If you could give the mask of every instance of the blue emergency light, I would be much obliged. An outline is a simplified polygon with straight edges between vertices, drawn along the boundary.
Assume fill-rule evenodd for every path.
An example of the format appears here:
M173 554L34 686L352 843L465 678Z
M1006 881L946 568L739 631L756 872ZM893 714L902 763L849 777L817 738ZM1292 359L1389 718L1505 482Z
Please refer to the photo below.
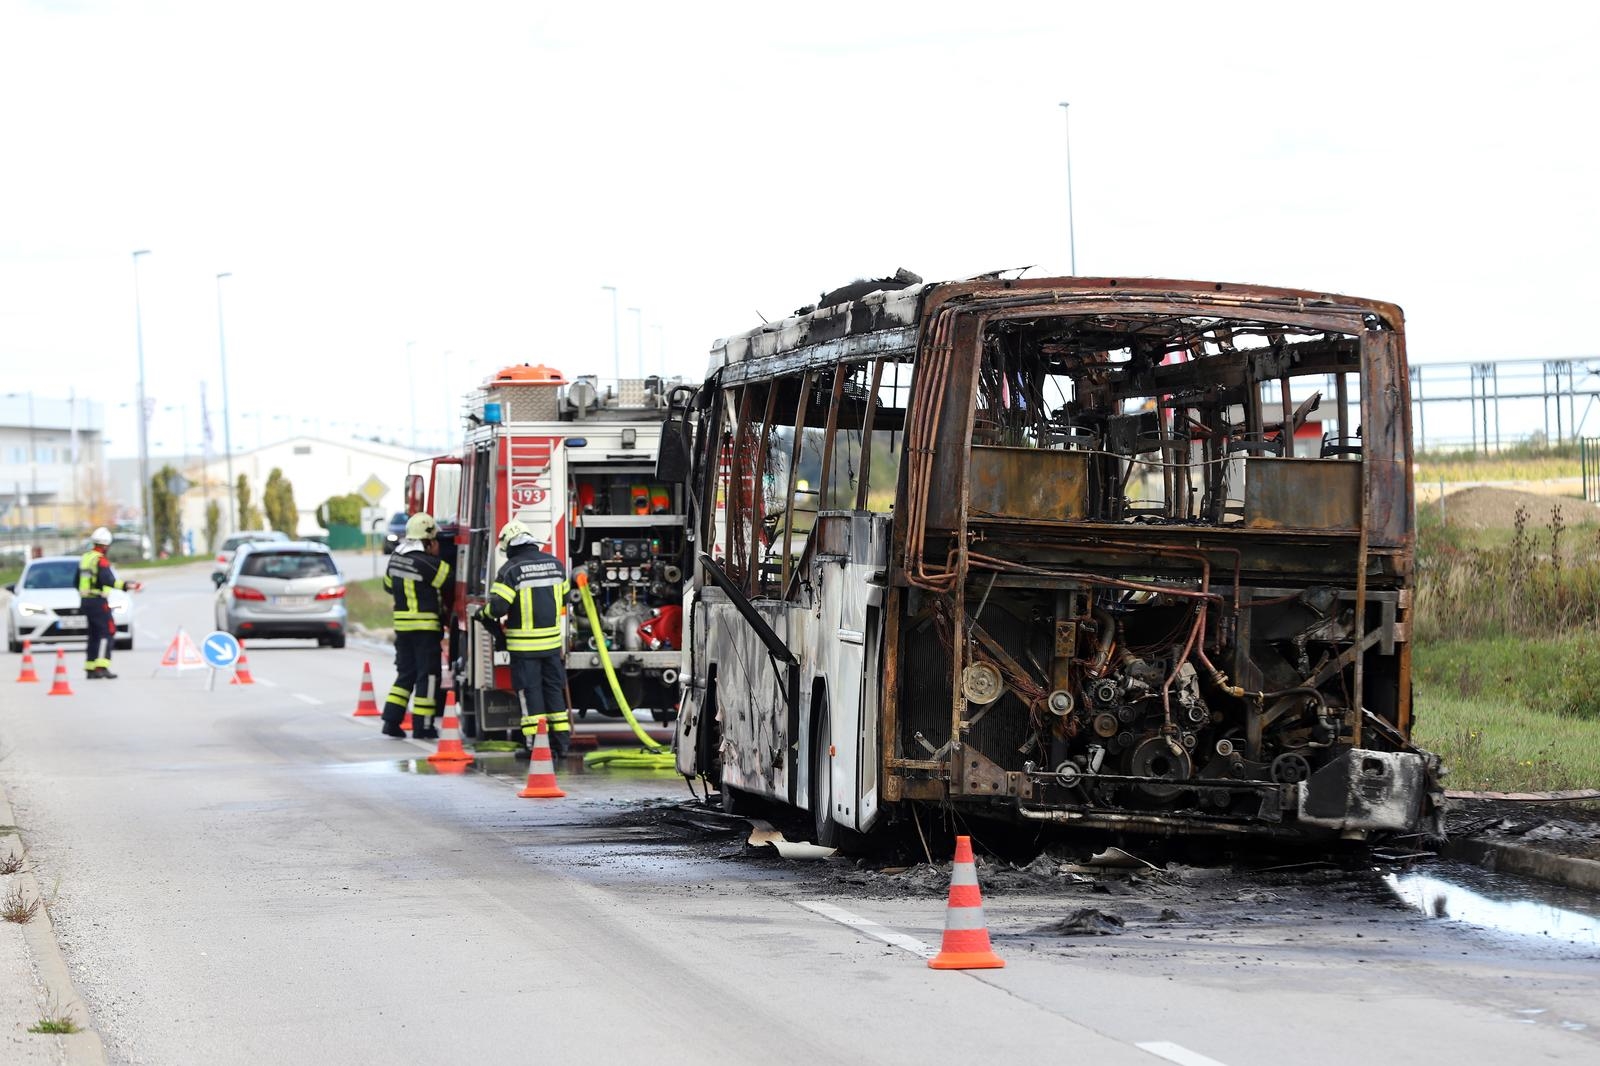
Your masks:
M486 402L483 411L483 421L487 424L499 424L503 422L502 411L502 405L498 402Z

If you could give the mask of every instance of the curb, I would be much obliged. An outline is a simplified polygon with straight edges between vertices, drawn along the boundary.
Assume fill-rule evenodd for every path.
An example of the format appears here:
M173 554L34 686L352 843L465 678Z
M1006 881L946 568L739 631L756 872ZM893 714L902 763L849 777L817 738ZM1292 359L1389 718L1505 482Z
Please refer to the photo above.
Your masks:
M1572 888L1600 893L1600 861L1566 856L1539 850L1522 845L1462 839L1450 841L1442 852L1445 856L1470 862L1492 871L1517 874Z
M80 1032L60 1036L67 1066L106 1066L108 1059L100 1034L93 1028L84 999L73 984L50 917L48 904L40 907L35 918L21 927L41 981L50 995L55 996L80 1027ZM26 857L27 849L3 783L0 781L0 824L11 827ZM45 896L31 868L26 867L12 876L38 899L44 902Z

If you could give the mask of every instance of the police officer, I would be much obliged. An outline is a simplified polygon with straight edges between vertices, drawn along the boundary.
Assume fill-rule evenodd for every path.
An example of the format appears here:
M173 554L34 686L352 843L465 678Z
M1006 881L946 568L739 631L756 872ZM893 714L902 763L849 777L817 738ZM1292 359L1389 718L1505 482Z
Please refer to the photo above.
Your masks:
M513 520L502 528L497 541L507 557L478 616L489 626L502 628L510 660L512 684L520 699L522 732L530 748L540 720L546 720L552 756L559 761L568 751L571 729L566 705L562 621L569 586L565 569L557 559L543 550L534 535L520 522ZM518 749L519 758L526 755L525 749Z
M105 594L108 589L136 591L142 587L138 581L122 581L115 576L106 554L113 537L106 527L98 527L91 533L91 548L80 556L77 581L81 610L86 619L87 635L85 667L87 679L112 679L118 676L110 671L115 632L115 623Z
M443 620L453 599L454 584L450 565L441 558L437 523L429 513L417 513L408 518L404 538L391 554L382 585L392 596L397 676L387 695L382 716L384 736L405 737L401 725L409 702L413 716L413 737L420 739L438 737L434 719L439 704Z

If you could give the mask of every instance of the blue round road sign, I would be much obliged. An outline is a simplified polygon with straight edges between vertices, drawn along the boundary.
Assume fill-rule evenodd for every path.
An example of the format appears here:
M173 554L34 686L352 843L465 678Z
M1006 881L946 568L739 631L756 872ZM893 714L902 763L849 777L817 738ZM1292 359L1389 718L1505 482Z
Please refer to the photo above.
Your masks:
M233 666L240 657L240 645L236 638L227 632L219 631L212 633L205 638L201 646L202 654L208 666L221 669Z

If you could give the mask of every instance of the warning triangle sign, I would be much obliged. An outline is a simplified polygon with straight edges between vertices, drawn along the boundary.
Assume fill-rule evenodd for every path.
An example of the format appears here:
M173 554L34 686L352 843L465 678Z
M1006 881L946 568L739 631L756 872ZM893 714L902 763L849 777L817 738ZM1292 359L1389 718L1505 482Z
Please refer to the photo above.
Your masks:
M158 668L171 668L181 670L206 667L205 661L198 647L186 631L180 628L163 654Z

